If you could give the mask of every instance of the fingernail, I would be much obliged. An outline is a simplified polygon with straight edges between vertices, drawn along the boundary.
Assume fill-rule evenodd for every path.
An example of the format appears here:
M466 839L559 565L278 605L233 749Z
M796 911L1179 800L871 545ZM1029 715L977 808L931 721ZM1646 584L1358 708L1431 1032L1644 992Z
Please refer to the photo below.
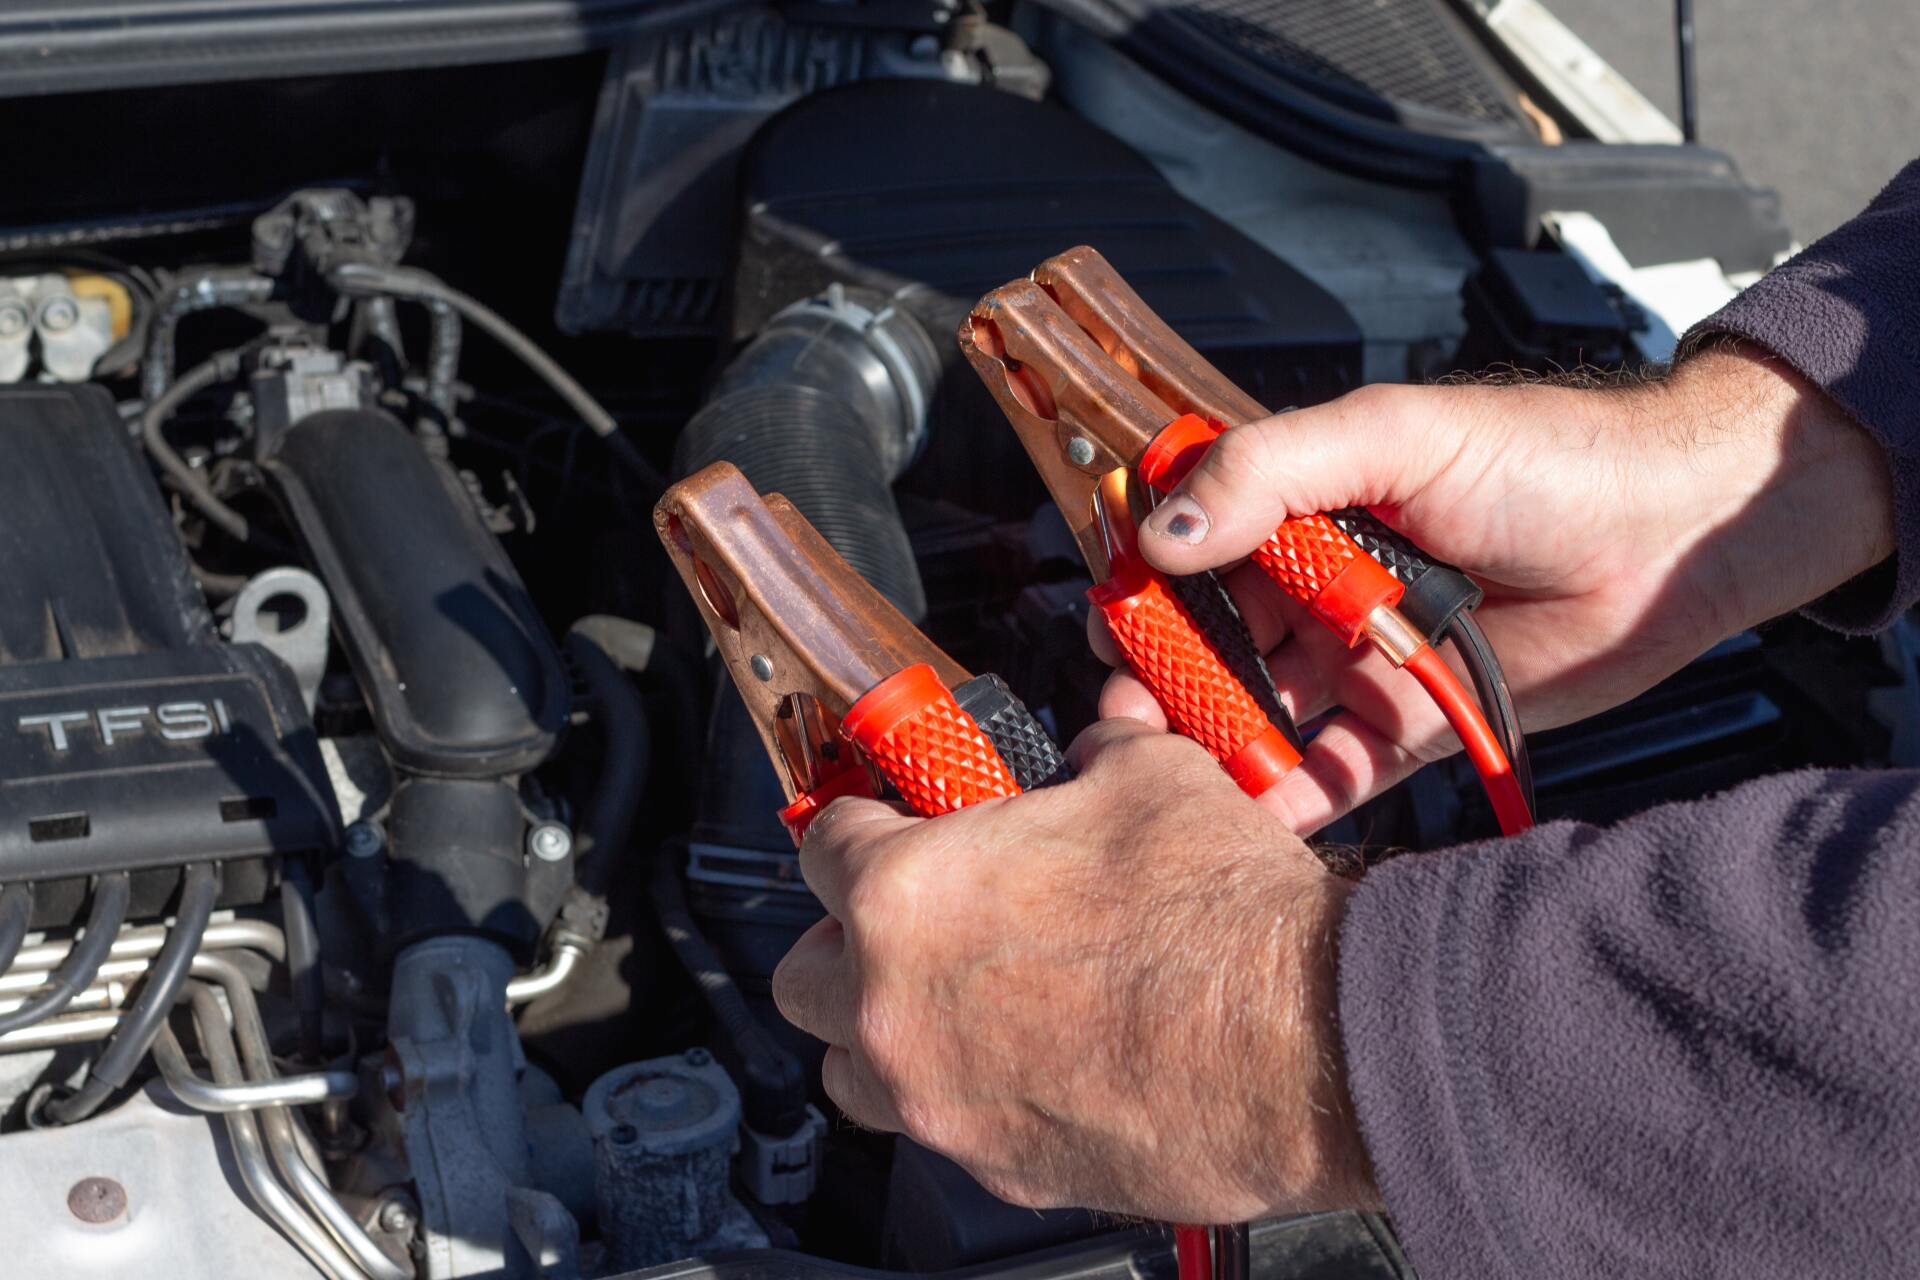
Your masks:
M1146 530L1158 536L1189 545L1197 545L1205 539L1210 527L1208 516L1196 501L1184 494L1177 494L1155 509L1143 524Z

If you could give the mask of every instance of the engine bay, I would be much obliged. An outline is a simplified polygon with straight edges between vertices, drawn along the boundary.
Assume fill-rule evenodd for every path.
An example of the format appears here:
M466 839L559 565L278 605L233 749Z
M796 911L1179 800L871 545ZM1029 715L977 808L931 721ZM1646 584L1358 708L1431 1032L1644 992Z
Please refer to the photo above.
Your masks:
M378 59L232 76L154 76L5 101L23 177L0 195L0 762L0 1196L13 1276L378 1277L871 1274L1174 1275L1166 1233L1084 1212L1017 1210L931 1150L842 1122L819 1087L820 1046L783 1023L767 995L774 964L820 915L777 814L787 798L651 527L666 484L721 459L792 503L875 589L971 670L998 672L1061 742L1092 721L1105 669L1086 648L1087 579L1067 527L951 337L978 296L1071 244L1097 245L1180 334L1263 404L1315 405L1361 385L1477 370L1635 377L1672 353L1668 319L1582 249L1595 225L1635 268L1700 262L1728 293L1790 243L1767 199L1700 147L1604 144L1445 4L1404 4L1399 37L1458 61L1390 113L1305 56L1267 85L1257 59L1290 46L1267 7L1120 23L1110 7L828 4L665 11L563 48L412 67ZM1540 816L1603 821L1786 767L1909 764L1920 758L1920 635L1843 638L1790 618L1722 644L1626 707L1533 739ZM1317 836L1370 861L1492 834L1493 816L1462 761L1440 762ZM1411 1276L1384 1218L1330 1213L1255 1225L1252 1270L1274 1278ZM1244 61L1204 86L1165 64L1205 39Z

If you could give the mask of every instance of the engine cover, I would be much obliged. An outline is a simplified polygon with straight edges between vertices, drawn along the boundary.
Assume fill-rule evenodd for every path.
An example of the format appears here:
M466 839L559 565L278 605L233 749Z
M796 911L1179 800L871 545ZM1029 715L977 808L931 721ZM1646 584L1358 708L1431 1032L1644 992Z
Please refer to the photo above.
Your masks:
M335 845L339 823L318 745L291 671L263 646L220 643L154 484L107 395L96 387L0 389L0 509L8 512L0 552L0 882L36 881L36 925L66 924L82 904L86 875L135 870L133 916L164 911L181 863L246 860L227 875L223 901L255 898L271 884L267 855L325 850Z

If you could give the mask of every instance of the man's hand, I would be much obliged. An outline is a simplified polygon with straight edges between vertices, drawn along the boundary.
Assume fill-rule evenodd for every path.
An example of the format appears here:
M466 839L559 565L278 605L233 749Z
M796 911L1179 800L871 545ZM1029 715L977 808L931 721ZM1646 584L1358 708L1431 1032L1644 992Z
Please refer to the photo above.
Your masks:
M1696 356L1662 381L1592 391L1561 386L1367 387L1332 403L1232 429L1142 528L1141 550L1159 568L1177 574L1236 564L1286 517L1362 505L1430 552L1471 572L1487 590L1479 617L1502 659L1528 730L1564 724L1623 702L1675 671L1721 638L1812 601L1892 553L1890 484L1879 448L1828 399L1767 356L1725 349ZM1283 695L1300 721L1340 708L1312 742L1304 763L1261 798L1297 832L1310 832L1458 745L1420 689L1364 646L1350 650L1274 588L1253 565L1239 565L1226 577ZM1165 724L1150 694L1121 674L1103 695L1102 713ZM1095 614L1095 648L1118 660Z
M1119 719L1094 726L1073 745L1076 781L923 821L871 800L838 800L812 825L799 857L807 882L832 914L805 934L775 972L772 990L783 1015L830 1045L823 1072L827 1093L856 1122L906 1135L960 1162L997 1196L1032 1207L1081 1206L1175 1221L1238 1221L1273 1212L1378 1203L1351 1113L1336 1022L1334 940L1350 885L1330 875L1283 825L1241 794L1194 744Z

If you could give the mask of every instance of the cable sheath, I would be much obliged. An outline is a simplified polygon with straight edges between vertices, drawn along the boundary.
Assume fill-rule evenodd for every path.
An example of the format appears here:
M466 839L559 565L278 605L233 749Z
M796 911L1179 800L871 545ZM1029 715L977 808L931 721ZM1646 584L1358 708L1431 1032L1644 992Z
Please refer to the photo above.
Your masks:
M52 976L50 984L30 1000L0 1016L0 1036L36 1024L63 1011L81 991L90 985L125 920L130 900L130 876L124 871L98 878L93 888L93 901L82 936Z
M1502 746L1474 699L1433 647L1423 645L1408 658L1404 668L1416 677L1431 696L1461 740L1487 794L1503 834L1512 835L1532 828L1533 820L1517 778Z
M152 1046L164 1019L176 1003L206 930L221 885L217 863L195 863L186 868L174 924L149 971L130 1012L122 1020L111 1041L90 1070L86 1082L75 1094L49 1102L45 1115L56 1124L70 1124L88 1118L133 1077L133 1072Z

